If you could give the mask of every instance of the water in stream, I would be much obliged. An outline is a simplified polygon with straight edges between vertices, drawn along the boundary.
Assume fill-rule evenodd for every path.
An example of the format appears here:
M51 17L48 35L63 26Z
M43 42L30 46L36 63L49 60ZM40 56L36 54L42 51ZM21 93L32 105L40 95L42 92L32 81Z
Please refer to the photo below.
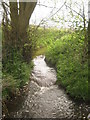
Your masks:
M90 106L83 103L84 104L78 104L76 103L72 100L69 97L62 88L58 87L58 85L55 85L56 79L56 73L54 69L47 66L47 65L44 60L45 58L45 56L44 56L40 55L42 56L37 56L33 61L35 65L33 70L32 73L31 77L31 81L29 85L29 88L28 95L25 100L25 101L21 107L18 111L11 114L13 117L24 118L60 118L60 120L63 118L66 120L74 120L72 119L79 120L85 120L89 114L90 110Z

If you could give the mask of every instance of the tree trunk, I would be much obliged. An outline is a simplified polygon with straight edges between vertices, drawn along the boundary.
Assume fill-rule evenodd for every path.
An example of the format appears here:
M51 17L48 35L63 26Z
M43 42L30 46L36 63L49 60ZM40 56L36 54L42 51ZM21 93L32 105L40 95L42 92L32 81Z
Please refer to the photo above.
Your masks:
M20 35L23 35L24 31L26 30L29 24L29 20L33 11L36 4L36 3L29 2L28 4L28 2L26 3L20 2L19 5L20 5L19 12L19 31Z
M24 46L25 42L26 44L28 39L27 36L27 29L29 25L29 20L31 16L36 5L36 3L34 2L25 2L27 3L23 2L20 2L19 5L19 35L22 45L21 43L22 49L22 54L25 61L30 62L31 56L31 52L32 52L30 48L28 49L25 47Z
M88 61L89 64L89 68L90 66L90 20L89 18L88 29L88 57L89 63Z
M15 1L17 2L10 2L10 11L11 15L10 13L11 20L12 34L14 35L13 38L14 42L13 40L13 44L17 46L17 44L21 42L22 45L24 45L25 41L27 38L27 29L29 25L29 20L33 12L36 5L36 2L19 2L19 9L18 6L17 0Z
M7 8L4 4L3 2L2 6L3 4L3 7L5 14L4 16L6 16L3 20L3 24L4 22L3 27L4 29L5 27L4 34L5 36L4 35L5 40L4 41L6 46L8 46L6 54L8 56L9 54L9 58L12 59L13 61L13 57L14 53L21 51L19 52L22 54L25 61L29 61L28 57L29 59L31 56L31 48L28 49L28 51L28 53L26 49L27 49L26 47L25 49L24 44L27 43L28 39L27 38L27 29L29 25L29 20L33 12L37 2L20 2L18 3L17 1L19 0L14 0L15 2L9 2L10 12L10 24L7 22L7 15L8 17L7 13L8 13L6 8ZM4 24L5 26L4 28ZM8 31L5 31L6 30ZM11 58L10 57L11 55Z
M19 28L18 23L18 5L17 0L15 1L17 2L10 2L10 10L11 24L11 35L12 45L13 47L17 47L18 43L18 36L19 38L18 33L18 26Z

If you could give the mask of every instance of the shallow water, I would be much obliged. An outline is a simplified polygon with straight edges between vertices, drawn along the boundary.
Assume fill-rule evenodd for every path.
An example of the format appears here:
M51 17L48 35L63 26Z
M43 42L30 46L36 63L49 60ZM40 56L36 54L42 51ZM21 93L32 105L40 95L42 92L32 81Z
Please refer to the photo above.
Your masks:
M26 118L61 118L59 119L65 118L66 120L70 119L71 120L75 119L76 120L80 120L78 119L84 120L88 117L87 116L89 117L90 107L89 105L87 105L84 103L81 104L81 103L78 104L76 103L72 100L69 97L62 88L58 87L58 85L55 85L56 79L56 71L52 68L47 66L46 62L44 61L45 57L45 56L40 55L42 56L37 56L33 61L35 66L32 72L31 79L31 83L30 81L28 95L25 100L23 104L19 110L15 112L11 112L11 117Z

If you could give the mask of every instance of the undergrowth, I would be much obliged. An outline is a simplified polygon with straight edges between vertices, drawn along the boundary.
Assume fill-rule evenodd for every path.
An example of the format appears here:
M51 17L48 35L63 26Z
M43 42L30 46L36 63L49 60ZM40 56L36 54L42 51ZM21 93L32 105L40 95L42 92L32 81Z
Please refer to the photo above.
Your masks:
M3 82L3 89L2 91L3 95L2 93L3 97L3 100L11 97L13 93L14 94L18 94L17 93L21 87L22 89L24 85L29 81L30 75L33 65L33 64L31 61L28 65L25 61L23 61L21 56L20 53L14 53L13 51L13 56L11 55L13 58L11 59L7 59L6 57L6 61L4 57L3 64L3 73L2 78L3 76L2 84Z
M47 62L48 62L56 67L57 73L57 83L61 85L65 88L67 93L68 93L73 97L76 99L81 99L86 101L90 100L89 94L88 91L88 60L85 54L87 53L87 48L85 49L84 43L85 37L84 39L83 31L75 32L74 31L70 34L67 34L59 38L53 43L49 46L47 51L46 54L46 58ZM86 50L85 53L84 54L84 49Z

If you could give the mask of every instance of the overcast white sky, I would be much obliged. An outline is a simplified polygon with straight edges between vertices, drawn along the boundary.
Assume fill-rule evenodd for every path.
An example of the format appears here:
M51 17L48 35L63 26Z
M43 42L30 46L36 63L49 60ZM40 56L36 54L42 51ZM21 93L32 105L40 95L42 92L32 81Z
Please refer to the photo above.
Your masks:
M52 17L56 19L57 22L58 20L58 23L53 22L49 19L51 19L50 15L51 16L64 4L65 0L38 0L38 4L42 4L41 5L37 5L34 11L30 20L31 25L32 24L36 24L38 25L42 19L46 21L47 19L47 25L52 26L58 26L63 27L61 26L67 27L67 23L62 24L62 21L58 19L60 17L61 19L64 15L64 19L67 20L72 19L72 20L75 18L71 18L70 13L69 15L70 9L67 9L67 11L65 6L63 7L62 8L57 14L56 16L56 14ZM81 3L82 3L82 1L84 2L85 8L85 13L87 20L88 18L87 19L88 13L88 0L70 0L66 0L69 5L70 2L74 3L72 8L74 8L72 9L78 12L80 12L80 9L84 8L83 7ZM0 22L1 20L1 11L0 13ZM75 4L76 1L79 5ZM41 6L44 5L46 6ZM49 7L44 7L47 6ZM57 16L58 14L58 18ZM76 6L78 7L75 7Z
M41 6L37 5L34 11L30 20L31 25L32 24L34 23L38 25L43 18L46 22L46 18L48 21L47 25L48 24L50 26L58 26L62 27L63 26L67 27L67 23L63 23L62 25L62 21L57 18L59 17L62 18L64 16L65 21L66 20L73 19L76 17L72 18L71 17L69 13L70 11L69 7L66 11L66 7L65 6L63 7L62 8L57 14L57 15L52 16L57 19L55 20L58 20L58 23L53 22L49 19L47 18L52 18L49 16L51 16L64 4L65 0L42 0L38 0L38 4L41 4L46 6ZM82 11L81 13L80 13L80 9L81 9L83 8L82 3L82 1L84 2L85 11L86 19L88 19L88 0L70 0L66 0L68 5L69 4L70 4L71 1L73 5L72 4L73 8L72 6L73 10L74 10L81 14L83 15ZM73 13L76 15L77 15L75 12ZM44 7L47 6L49 7ZM75 3L76 1L76 5ZM54 11L53 9L54 7ZM58 14L58 17L57 16Z

